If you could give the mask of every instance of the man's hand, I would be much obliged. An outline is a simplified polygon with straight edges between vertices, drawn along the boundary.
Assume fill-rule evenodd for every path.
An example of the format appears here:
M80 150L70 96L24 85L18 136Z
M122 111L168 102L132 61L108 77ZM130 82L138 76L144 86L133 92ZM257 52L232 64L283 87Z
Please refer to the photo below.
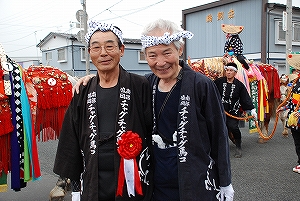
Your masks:
M82 83L84 86L87 85L88 81L93 77L97 75L94 74L89 74L91 75L87 75L79 79L73 87L72 90L72 94L74 94L75 90L78 95L79 93L79 88Z
M80 192L73 192L71 193L72 197L72 201L80 201Z
M229 185L225 187L220 187L220 195L221 201L233 201L234 194L234 190L233 189L232 184Z

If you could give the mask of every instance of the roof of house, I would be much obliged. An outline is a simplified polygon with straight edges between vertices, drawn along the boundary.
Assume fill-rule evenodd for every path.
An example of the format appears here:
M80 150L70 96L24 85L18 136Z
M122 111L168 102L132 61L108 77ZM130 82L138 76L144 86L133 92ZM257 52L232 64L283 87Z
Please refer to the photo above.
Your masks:
M57 32L50 32L49 34L36 45L36 47L40 47L47 42L52 38L56 36L58 36L63 38L67 38L71 40L73 39L77 41L78 41L77 36L76 34L59 33ZM124 42L124 44L141 44L141 40L139 39L135 39L123 38Z
M220 1L216 1L202 5L186 9L181 12L184 14L189 14L191 13L200 11L210 9L216 7L221 6L232 3L239 1L244 1L242 0L218 0Z
M273 3L268 3L267 6L268 4L268 8L278 9L282 10L286 10L286 6L285 4ZM300 8L298 7L292 6L293 12L300 12Z
M71 38L75 38L77 41L76 35L74 34L58 33L56 32L51 32L35 46L40 47L42 46L52 38L56 36L59 36L63 38L69 38L71 41Z
M240 1L245 1L243 0L218 0L220 1L216 1L202 5L186 9L182 11L183 15L184 15L209 9L224 5L229 4ZM269 8L286 9L286 5L277 3L267 3L267 5ZM298 7L293 6L293 11L295 11L300 12L300 8Z

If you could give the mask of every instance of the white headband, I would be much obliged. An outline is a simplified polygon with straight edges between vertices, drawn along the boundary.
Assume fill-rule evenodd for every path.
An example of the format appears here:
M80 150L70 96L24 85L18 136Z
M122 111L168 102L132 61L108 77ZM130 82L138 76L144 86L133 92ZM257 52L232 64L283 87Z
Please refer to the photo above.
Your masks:
M186 38L190 39L192 38L194 34L188 31L180 31L182 32L175 33L171 35L170 34L169 32L164 33L164 35L160 37L143 35L141 36L141 40L143 48L145 48L161 44L168 45L170 45L173 41L177 41L181 39L182 38Z
M87 43L88 44L92 35L98 30L103 31L101 32L111 31L118 37L122 44L123 44L122 32L113 26L113 24L108 24L97 21L90 20L88 24L89 29L86 35L85 34L85 39Z
M224 68L226 69L224 70L229 69L233 70L237 72L238 70L236 67L232 66L225 66Z

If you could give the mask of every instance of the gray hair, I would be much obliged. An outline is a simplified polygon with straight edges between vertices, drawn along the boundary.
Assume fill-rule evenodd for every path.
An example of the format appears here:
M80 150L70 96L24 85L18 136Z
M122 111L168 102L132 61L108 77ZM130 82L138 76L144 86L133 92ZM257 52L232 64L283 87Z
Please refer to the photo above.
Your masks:
M142 34L143 35L149 36L152 31L157 30L161 30L165 32L169 32L171 35L177 33L182 32L183 30L183 29L173 22L168 20L160 19L159 19L152 22L147 25L146 26L143 31ZM184 42L182 38L179 39L181 40L177 40L173 41L174 44L177 49L181 49L179 48L184 45ZM142 51L145 52L145 48L143 46Z

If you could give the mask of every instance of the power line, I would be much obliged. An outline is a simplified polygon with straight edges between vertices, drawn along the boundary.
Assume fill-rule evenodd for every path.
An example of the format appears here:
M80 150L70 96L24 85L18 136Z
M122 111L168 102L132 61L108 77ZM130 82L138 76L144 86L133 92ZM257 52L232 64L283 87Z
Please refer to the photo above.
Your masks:
M18 40L20 40L29 36L35 33L34 31L33 33L31 33L25 36L14 40L3 42L1 43L7 43L14 42Z
M112 14L118 16L115 18L121 18L126 21L139 26L143 26L143 25L135 23L135 22L128 20L125 18L122 17L124 16L120 16L114 13L109 10L108 11L112 13ZM113 19L114 19L114 18L113 17Z
M111 20L119 18L125 19L122 17L134 14L140 12L149 8L156 5L161 3L165 1L166 0L162 0L160 1L155 3L148 6L143 7L139 9L134 9L137 10L123 15L117 15L117 17L111 18L109 18L102 21L105 21ZM134 23L135 24L140 26L144 26L139 24ZM96 15L96 16L104 12L103 10L102 12ZM110 8L106 9L107 10L111 12L112 13L109 9ZM115 13L114 15L116 15ZM130 20L129 22L131 22Z
M7 53L10 53L19 51L33 47L36 47L36 45L31 45L20 49L9 51L5 52Z
M107 10L113 7L123 1L124 0L120 0L120 1L114 4L108 8L97 14L91 18L91 19L101 14Z

